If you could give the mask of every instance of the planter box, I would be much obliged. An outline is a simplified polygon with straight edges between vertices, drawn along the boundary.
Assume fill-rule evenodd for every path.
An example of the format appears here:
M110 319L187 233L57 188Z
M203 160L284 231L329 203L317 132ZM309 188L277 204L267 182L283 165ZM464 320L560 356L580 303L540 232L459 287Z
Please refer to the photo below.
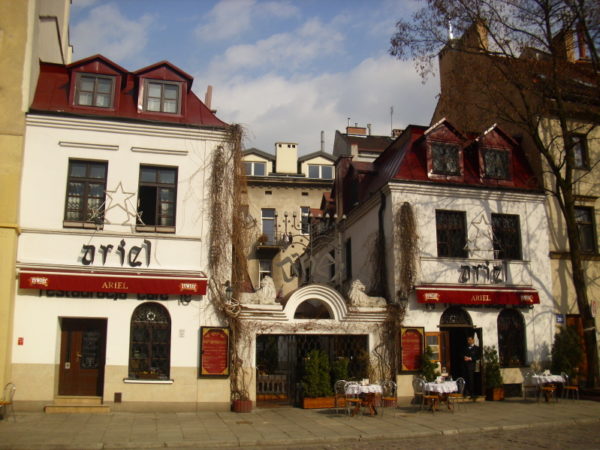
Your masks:
M486 400L489 401L497 401L504 400L504 388L500 387L501 388L488 388L486 391Z
M234 412L243 413L247 413L251 412L252 408L252 401L250 400L233 400L232 403L232 411Z
M335 399L333 396L331 397L304 398L303 397L303 402L302 407L305 409L318 409L331 408L335 407Z

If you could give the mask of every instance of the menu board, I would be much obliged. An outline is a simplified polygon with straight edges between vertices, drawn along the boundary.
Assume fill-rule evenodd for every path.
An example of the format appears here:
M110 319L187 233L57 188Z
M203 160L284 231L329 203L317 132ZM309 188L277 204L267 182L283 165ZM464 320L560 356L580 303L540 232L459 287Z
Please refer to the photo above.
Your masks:
M229 376L229 343L230 329L223 327L202 327L200 336L201 340L200 371L200 376L220 376L225 377Z
M422 361L422 356L424 349L424 327L402 327L400 335L401 359L401 364L400 366L402 371L417 371L421 369Z

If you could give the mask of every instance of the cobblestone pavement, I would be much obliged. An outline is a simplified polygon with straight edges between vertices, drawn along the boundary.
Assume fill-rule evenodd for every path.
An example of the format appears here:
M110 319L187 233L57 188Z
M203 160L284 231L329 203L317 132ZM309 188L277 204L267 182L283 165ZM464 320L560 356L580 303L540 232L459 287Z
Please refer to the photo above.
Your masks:
M458 450L507 449L600 449L600 433L597 424L582 424L566 426L540 427L529 429L485 432L463 435L439 435L416 438L385 440L366 440L355 442L349 442L308 446L269 447L269 450L281 450L293 448L297 450L319 450L358 449L381 450L409 449L413 450L430 449ZM252 447L247 450L256 450L261 447Z

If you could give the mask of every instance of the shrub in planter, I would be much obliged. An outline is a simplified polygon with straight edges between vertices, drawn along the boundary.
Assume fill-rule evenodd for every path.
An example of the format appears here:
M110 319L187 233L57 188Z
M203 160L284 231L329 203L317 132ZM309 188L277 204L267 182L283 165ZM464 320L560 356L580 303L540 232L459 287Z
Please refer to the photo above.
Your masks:
M304 363L304 375L302 379L303 397L315 399L317 398L330 397L330 401L325 403L317 402L312 408L332 407L334 403L330 373L329 359L325 353L319 350L312 350L306 357Z
M338 357L331 365L331 381L334 383L339 380L348 380L349 374L349 369L348 371L349 363L349 359L345 357Z
M578 333L573 327L567 326L560 329L559 333L555 334L552 350L552 355L551 372L557 374L566 373L572 380L576 374L578 367L581 362L583 353Z
M499 360L497 351L495 346L484 346L483 358L486 392L486 400L503 400L504 398L503 378L501 373Z

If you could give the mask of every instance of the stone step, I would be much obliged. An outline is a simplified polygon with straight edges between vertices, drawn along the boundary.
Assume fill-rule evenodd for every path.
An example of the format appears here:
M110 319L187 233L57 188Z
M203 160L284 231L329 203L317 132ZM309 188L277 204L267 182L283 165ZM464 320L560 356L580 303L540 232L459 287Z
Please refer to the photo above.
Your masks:
M102 397L98 396L74 396L60 395L56 396L53 403L63 405L91 405L89 406L98 405L102 405Z

